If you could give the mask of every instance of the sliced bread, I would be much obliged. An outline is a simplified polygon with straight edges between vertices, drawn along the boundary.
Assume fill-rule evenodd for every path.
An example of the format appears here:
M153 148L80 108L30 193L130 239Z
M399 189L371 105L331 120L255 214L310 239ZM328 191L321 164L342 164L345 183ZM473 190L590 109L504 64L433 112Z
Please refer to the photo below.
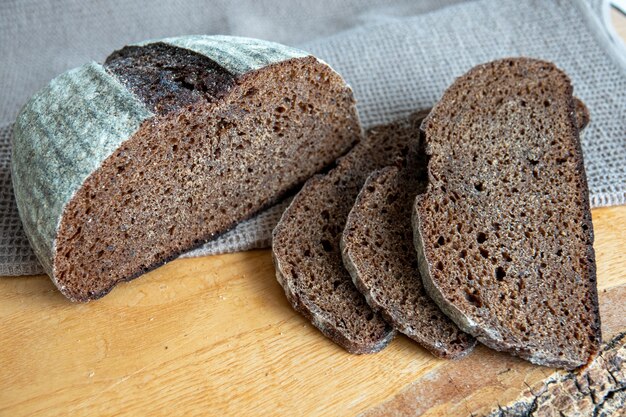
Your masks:
M414 122L397 126L397 134L412 137L407 158L394 166L390 166L370 174L349 214L341 241L342 254L344 265L350 273L354 284L364 295L369 305L397 330L414 340L438 357L449 358L459 358L470 352L476 344L476 339L460 330L439 308L426 293L418 268L411 223L411 214L416 196L425 191L427 181L426 160L419 132L401 132L402 129L416 129ZM584 128L590 119L583 101L576 99L576 115L579 128Z
M425 292L419 272L416 253L412 241L411 214L416 195L424 191L426 183L425 176L426 161L409 158L403 165L387 167L372 174L365 183L349 215L341 240L343 261L358 289L364 294L368 304L396 329L417 342L438 357L449 358L459 358L470 352L477 342L473 337L461 331L439 308Z
M15 123L12 163L12 177L18 209L31 245L47 273L63 294L75 302L97 299L110 291L117 283L128 280L223 232L267 206L348 151L362 136L351 88L329 66L305 52L271 42L229 36L186 36L128 46L112 54L103 65L91 63L58 76L28 102Z
M414 238L425 288L431 297L458 326L491 348L509 352L537 364L571 369L585 364L597 349L601 339L595 270L592 227L587 187L579 138L580 117L575 116L575 106L570 79L552 63L526 58L499 60L476 67L455 81L422 124L429 159L427 191L416 198L413 220Z
M343 265L340 247L340 241L347 217L364 182L371 172L400 160L406 155L410 141L416 133L423 116L417 113L408 120L374 128L367 132L365 140L356 146L345 156L338 161L337 166L325 175L314 177L308 181L286 210L274 231L272 248L277 277L294 309L302 314L328 337L351 353L370 353L378 351L385 347L394 335L391 326L369 307L364 297L353 284L350 274ZM412 123L412 129L405 128L406 123Z

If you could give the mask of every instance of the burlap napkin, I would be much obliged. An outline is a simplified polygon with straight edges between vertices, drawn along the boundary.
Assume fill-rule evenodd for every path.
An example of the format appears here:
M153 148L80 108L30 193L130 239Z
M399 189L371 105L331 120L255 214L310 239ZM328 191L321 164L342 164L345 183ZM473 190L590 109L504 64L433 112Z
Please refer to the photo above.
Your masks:
M59 36L67 36L66 43L76 47L57 60L43 70L38 69L42 62L30 63L35 70L25 73L26 83L18 83L25 64L18 60L8 69L0 69L2 87L7 99L0 111L0 121L10 121L28 96L56 74L91 58L102 60L106 53L125 44L143 39L188 33L221 33L259 37L298 45L330 63L354 87L362 120L367 127L407 115L413 110L432 106L451 82L474 65L500 57L523 55L551 60L570 75L577 95L588 105L592 120L582 139L591 203L594 207L626 203L626 54L606 23L608 4L601 0L519 2L514 0L487 0L461 3L430 0L419 2L352 1L330 0L282 2L280 8L270 1L235 2L236 7L224 1L193 9L196 1L146 6L147 2L101 2L87 6L78 0L57 2L45 14L27 2L12 1L0 4L0 56L31 59L33 51L20 50L24 43L18 36L23 36L36 44L51 36L59 43ZM0 129L0 275L34 274L42 272L24 235L17 215L10 185L10 125ZM269 246L272 229L285 207L283 203L240 225L220 238L184 255L191 256L237 251ZM106 25L122 25L128 20L142 24L120 32ZM76 50L96 49L101 56L86 55L77 63ZM67 33L57 33L62 22L68 27ZM72 13L58 16L65 5ZM35 33L21 33L24 27L32 27ZM39 78L32 78L32 72L41 74Z

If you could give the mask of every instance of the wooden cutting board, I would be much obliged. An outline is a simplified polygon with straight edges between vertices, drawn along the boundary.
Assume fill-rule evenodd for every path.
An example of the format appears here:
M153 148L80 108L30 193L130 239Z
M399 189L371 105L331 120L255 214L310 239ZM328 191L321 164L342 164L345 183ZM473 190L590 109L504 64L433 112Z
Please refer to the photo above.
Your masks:
M356 415L480 415L515 399L521 392L554 372L551 368L537 366L481 346L465 359L454 361L437 359L402 335L397 337L386 350L374 355L352 356L329 341L291 308L275 278L270 252L266 250L194 259L177 260L127 284L120 285L104 299L88 304L71 304L57 292L46 276L0 277L0 416L75 415ZM626 330L626 206L593 210L598 281L604 340ZM622 18L615 25L622 38L626 38L626 19Z
M120 285L102 300L86 304L72 304L59 294L46 276L0 278L0 416L69 415L160 415L172 413L190 415L353 415L366 411L375 414L391 410L436 416L479 414L515 398L526 387L554 372L550 370L480 346L464 360L452 361L437 359L402 335L379 354L352 356L328 340L290 307L276 279L269 250L234 254L174 261L130 283ZM626 206L593 210L604 339L626 329Z

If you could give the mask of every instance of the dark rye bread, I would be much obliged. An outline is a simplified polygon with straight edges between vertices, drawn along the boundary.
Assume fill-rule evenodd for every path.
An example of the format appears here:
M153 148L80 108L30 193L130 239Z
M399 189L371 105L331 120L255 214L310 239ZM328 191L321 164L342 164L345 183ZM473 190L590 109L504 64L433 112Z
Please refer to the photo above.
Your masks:
M419 158L409 158L399 166L391 166L375 172L366 181L349 215L341 240L343 261L358 289L364 294L368 304L396 329L417 342L436 356L444 358L459 358L470 352L476 344L476 340L458 328L427 295L422 283L412 240L411 214L416 195L424 191L426 186L426 162L421 153ZM407 126L415 139L419 137L418 126Z
M470 352L476 344L476 340L459 329L426 294L419 271L413 240L411 214L416 196L425 191L427 182L426 159L419 129L422 118L412 117L403 124L398 123L396 134L409 138L409 152L407 157L394 166L389 166L371 174L362 188L348 217L341 241L342 254L344 265L350 273L353 281L372 309L381 313L384 319L396 329L419 343L435 355L444 358L459 358ZM576 113L580 128L584 128L590 119L584 104L576 98Z
M365 139L337 162L337 166L325 175L312 177L297 195L284 213L274 231L272 248L277 277L294 309L301 313L328 337L351 353L374 353L385 347L394 336L391 326L369 307L363 295L358 291L343 264L340 247L340 241L347 217L364 182L371 172L401 160L405 157L411 140L423 115L418 114L411 117L415 129L406 129L406 120L373 128L367 132Z
M424 284L429 294L457 325L491 348L509 352L537 364L571 369L585 364L597 349L601 338L596 283L592 225L578 127L571 84L567 76L551 63L527 58L498 60L476 67L455 81L422 124L429 159L427 191L416 198L413 222L415 242Z
M278 44L252 39L218 36L190 36L125 47L111 55L103 66L91 63L57 77L24 107L16 124L12 170L17 202L27 235L46 271L65 296L75 301L90 301L106 294L119 282L129 280L220 234L269 205L347 152L362 136L351 89L329 66L301 51Z

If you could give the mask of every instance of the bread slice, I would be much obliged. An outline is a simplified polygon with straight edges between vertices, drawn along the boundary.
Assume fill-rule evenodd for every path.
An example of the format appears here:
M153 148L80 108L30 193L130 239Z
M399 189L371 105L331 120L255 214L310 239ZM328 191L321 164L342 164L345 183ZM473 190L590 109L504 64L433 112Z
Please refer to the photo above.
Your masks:
M426 158L408 158L403 165L387 167L372 174L367 180L350 212L341 240L343 261L358 289L364 294L368 304L396 329L417 342L436 356L444 358L459 358L470 352L477 342L473 337L461 331L439 308L425 292L420 275L413 240L411 214L416 195L424 191L426 183ZM414 131L416 140L419 135Z
M360 190L368 175L375 170L402 160L408 151L409 143L416 133L423 116L419 114L411 116L410 121L401 121L374 128L367 132L366 139L338 161L337 166L325 175L314 177L307 182L288 207L274 230L272 248L277 277L294 309L301 313L328 337L351 353L371 353L379 351L387 345L394 335L391 326L369 307L364 297L354 285L349 273L343 265L340 247L341 236L348 215ZM411 130L404 127L408 123L412 124Z
M515 58L496 61L476 67L455 81L422 124L429 159L427 191L416 198L413 222L415 242L424 284L430 296L457 325L491 348L509 352L537 364L571 369L583 365L598 348L601 338L596 283L592 225L574 100L569 78L552 63L528 58Z
M397 135L411 137L408 156L401 163L376 171L369 176L349 214L341 241L343 262L357 288L363 293L369 305L397 330L419 343L436 356L444 358L459 358L470 352L477 342L473 337L461 331L439 308L428 296L423 286L412 241L411 214L416 196L425 191L427 181L426 160L419 133L413 122L397 126ZM583 102L576 98L576 114L578 127L583 130L589 120L588 112Z
M92 63L60 75L32 98L22 111L16 121L12 163L14 190L24 228L41 263L61 292L72 300L87 301L101 297L122 281L127 281L220 234L269 205L313 175L328 166L360 140L362 134L351 89L328 65L300 50L266 41L226 36L186 36L125 47L109 56L104 65Z

